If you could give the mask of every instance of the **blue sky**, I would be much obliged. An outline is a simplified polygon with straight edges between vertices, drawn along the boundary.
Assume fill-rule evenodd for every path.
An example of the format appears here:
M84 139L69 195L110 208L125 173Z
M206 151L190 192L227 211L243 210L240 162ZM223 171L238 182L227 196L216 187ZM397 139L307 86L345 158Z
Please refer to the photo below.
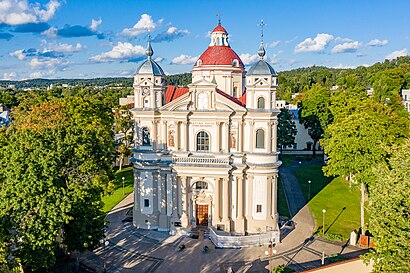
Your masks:
M257 25L262 18L267 25L264 29L264 39L268 61L279 71L314 65L323 65L329 67L354 67L373 63L409 54L410 46L410 1L403 0L387 1L370 0L350 1L299 1L293 0L283 1L193 1L83 0L0 0L0 79L57 78L82 78L132 76L143 58L147 39L147 30L151 29L155 59L160 63L166 73L172 74L190 71L195 60L209 45L209 32L218 24L216 13L221 12L222 25L229 31L231 46L248 66L257 60L256 54L260 39L260 29Z

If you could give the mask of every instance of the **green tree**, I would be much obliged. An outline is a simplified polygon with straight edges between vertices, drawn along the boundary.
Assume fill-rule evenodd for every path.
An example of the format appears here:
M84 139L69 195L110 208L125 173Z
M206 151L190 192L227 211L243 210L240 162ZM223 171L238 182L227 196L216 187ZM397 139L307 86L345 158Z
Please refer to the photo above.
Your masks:
M382 164L373 170L378 182L369 185L370 198L371 202L370 208L370 223L375 242L374 251L369 254L366 258L372 258L374 262L374 272L410 272L410 223L409 219L410 205L410 141L408 140L402 145L392 149L392 157L388 160L388 164Z
M123 163L125 158L130 156L132 153L132 146L131 148L134 132L133 127L134 123L132 118L133 116L130 110L132 105L125 105L121 107L114 110L114 132L122 136L117 140L117 153L119 157L119 170L122 170Z
M295 138L297 131L295 123L292 119L292 117L287 109L283 109L279 110L281 111L279 115L278 116L277 137L277 143L280 148L281 154L282 154L283 147L290 146L294 144Z
M0 165L3 169L0 178L0 215L10 222L11 237L9 241L17 250L14 254L16 261L33 270L53 265L55 261L55 249L62 246L69 251L91 249L99 243L103 221L101 194L111 176L111 166L114 154L111 110L97 101L76 97L62 99L53 99L27 110L21 109L15 111L14 122L5 133L7 138L2 138L3 146L0 152Z
M361 222L362 232L364 232L364 214L365 184L373 183L372 168L385 161L389 154L389 147L401 141L409 135L408 121L401 118L389 107L383 105L371 99L365 99L361 101L352 100L355 105L354 110L350 114L343 112L334 116L334 122L326 128L326 138L322 139L321 142L328 157L327 165L323 168L326 175L331 176L347 176L354 175L355 179L361 186Z

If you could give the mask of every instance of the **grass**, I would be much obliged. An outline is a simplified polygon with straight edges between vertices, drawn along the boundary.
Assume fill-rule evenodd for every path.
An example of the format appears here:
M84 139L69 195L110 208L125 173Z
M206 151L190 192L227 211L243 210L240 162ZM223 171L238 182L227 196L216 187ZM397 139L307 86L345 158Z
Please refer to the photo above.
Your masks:
M103 209L104 213L107 213L126 197L126 196L133 191L133 183L134 179L132 166L123 168L121 171L117 170L115 174L114 185L114 191L109 195L103 196L102 199L104 205ZM122 181L122 177L124 177L124 193L123 195Z
M290 218L290 213L288 207L287 201L286 199L284 190L282 182L280 178L281 177L278 177L277 194L277 200L278 212L280 216L285 216L289 218Z
M346 239L350 237L350 232L355 229L359 229L360 225L360 191L358 187L354 185L350 188L348 182L341 177L331 178L325 177L322 171L322 164L306 166L296 169L295 174L298 179L306 200L308 200L309 188L307 181L311 179L311 198L308 203L311 210L316 221L316 226L321 233L323 217L322 209L326 209L325 218L325 232L329 234L340 235ZM365 219L369 218L365 214Z

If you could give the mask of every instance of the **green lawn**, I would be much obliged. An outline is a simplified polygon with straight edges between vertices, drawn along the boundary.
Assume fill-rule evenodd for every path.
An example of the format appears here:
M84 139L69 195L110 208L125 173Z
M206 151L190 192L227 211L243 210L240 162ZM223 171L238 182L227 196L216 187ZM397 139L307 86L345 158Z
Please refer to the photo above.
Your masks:
M322 170L322 165L315 165L311 166L306 166L296 169L295 174L298 179L307 201L309 189L307 181L311 179L311 199L308 204L316 221L316 226L320 232L322 228L323 215L322 210L326 209L325 218L325 228L327 234L331 235L340 235L345 239L349 238L351 231L360 227L360 192L358 187L354 185L350 188L348 182L341 177L329 178L324 176Z
M290 218L290 215L286 199L282 182L280 178L281 177L278 177L277 194L278 195L277 200L278 212L280 216L285 216L289 218Z
M121 170L116 172L114 182L114 191L112 194L101 197L104 204L103 210L106 214L121 201L130 193L133 191L133 180L134 182L132 166L126 167ZM123 195L122 181L122 177L125 177L124 182L124 193Z

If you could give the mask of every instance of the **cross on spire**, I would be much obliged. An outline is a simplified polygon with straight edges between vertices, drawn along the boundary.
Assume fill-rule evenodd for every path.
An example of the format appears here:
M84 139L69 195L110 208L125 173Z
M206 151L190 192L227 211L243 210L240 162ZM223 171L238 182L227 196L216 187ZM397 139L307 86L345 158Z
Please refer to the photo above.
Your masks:
M257 25L261 27L261 41L263 44L263 27L267 25L267 23L266 25L263 21L263 19L260 21L262 22Z
M222 15L219 11L216 15L218 18L218 25L221 25L221 15Z

